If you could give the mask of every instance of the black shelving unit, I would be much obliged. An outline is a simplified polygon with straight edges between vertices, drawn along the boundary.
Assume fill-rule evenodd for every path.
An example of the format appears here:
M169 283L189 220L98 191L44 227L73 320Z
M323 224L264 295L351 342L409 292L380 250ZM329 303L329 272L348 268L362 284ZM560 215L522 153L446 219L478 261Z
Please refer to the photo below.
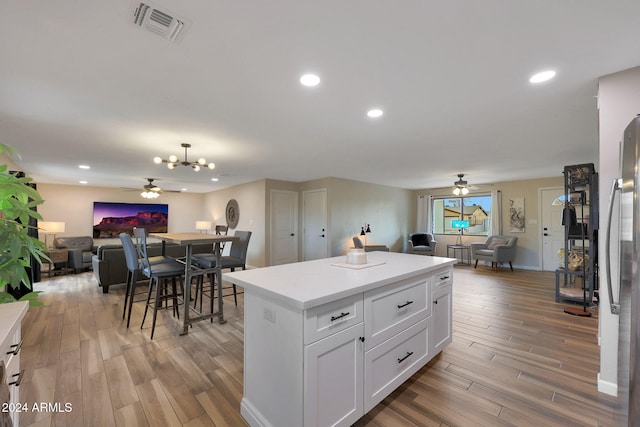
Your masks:
M588 315L586 307L591 306L598 300L598 255L597 251L598 225L598 176L592 163L564 166L565 205L562 219L565 231L564 260L563 265L555 271L556 291L556 302L565 301L577 302L582 304L584 313ZM571 314L583 314L576 309L564 309Z

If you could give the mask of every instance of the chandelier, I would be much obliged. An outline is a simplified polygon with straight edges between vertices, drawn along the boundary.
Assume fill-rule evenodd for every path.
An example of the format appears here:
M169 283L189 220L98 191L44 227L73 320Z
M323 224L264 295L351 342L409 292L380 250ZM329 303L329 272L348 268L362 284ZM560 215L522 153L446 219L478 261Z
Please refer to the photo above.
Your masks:
M461 194L464 195L468 194L469 190L467 187L467 181L463 179L464 174L458 174L458 181L455 181L454 184L453 194L457 196Z
M154 163L159 164L163 163L167 163L167 167L170 169L174 169L176 166L181 165L192 168L195 172L199 171L201 167L207 167L210 169L215 169L215 163L209 163L203 158L198 159L197 161L193 162L188 161L187 155L187 151L192 145L187 143L182 143L181 146L185 149L184 160L180 161L178 157L174 155L169 156L168 160L163 159L160 157L154 157Z

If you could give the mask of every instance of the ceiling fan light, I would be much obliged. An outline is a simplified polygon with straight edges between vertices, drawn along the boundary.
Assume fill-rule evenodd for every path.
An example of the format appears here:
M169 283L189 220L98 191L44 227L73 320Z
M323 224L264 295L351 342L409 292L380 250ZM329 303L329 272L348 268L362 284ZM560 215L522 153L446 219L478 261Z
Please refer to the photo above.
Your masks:
M455 187L457 188L454 188L453 193L455 195L460 195L461 189L459 187Z
M461 192L463 195L467 195L469 193L469 189L465 187L464 186L461 190Z
M172 163L176 163L178 161L178 157L175 155L170 155L169 157L169 161Z
M158 164L162 163L162 158L160 157L156 157L153 159L154 163Z

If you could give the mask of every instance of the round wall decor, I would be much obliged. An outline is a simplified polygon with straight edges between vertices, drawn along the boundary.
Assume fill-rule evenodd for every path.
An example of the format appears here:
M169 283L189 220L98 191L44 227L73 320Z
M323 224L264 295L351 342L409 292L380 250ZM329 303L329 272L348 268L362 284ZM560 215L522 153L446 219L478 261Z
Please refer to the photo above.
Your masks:
M239 207L237 201L234 199L230 199L226 207L226 221L229 228L234 229L237 227L239 220Z

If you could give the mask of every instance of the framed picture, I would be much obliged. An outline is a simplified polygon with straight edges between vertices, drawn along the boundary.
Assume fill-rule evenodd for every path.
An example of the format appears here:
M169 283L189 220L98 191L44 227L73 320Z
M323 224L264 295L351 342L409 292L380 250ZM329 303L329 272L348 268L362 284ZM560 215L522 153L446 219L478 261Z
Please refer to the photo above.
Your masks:
M510 232L525 232L525 217L524 202L524 198L520 197L515 197L510 199L509 215L510 227Z
M94 202L93 217L93 238L118 238L119 234L124 232L132 235L134 227L140 227L144 228L149 232L157 232L166 233L168 228L168 204L130 203Z

